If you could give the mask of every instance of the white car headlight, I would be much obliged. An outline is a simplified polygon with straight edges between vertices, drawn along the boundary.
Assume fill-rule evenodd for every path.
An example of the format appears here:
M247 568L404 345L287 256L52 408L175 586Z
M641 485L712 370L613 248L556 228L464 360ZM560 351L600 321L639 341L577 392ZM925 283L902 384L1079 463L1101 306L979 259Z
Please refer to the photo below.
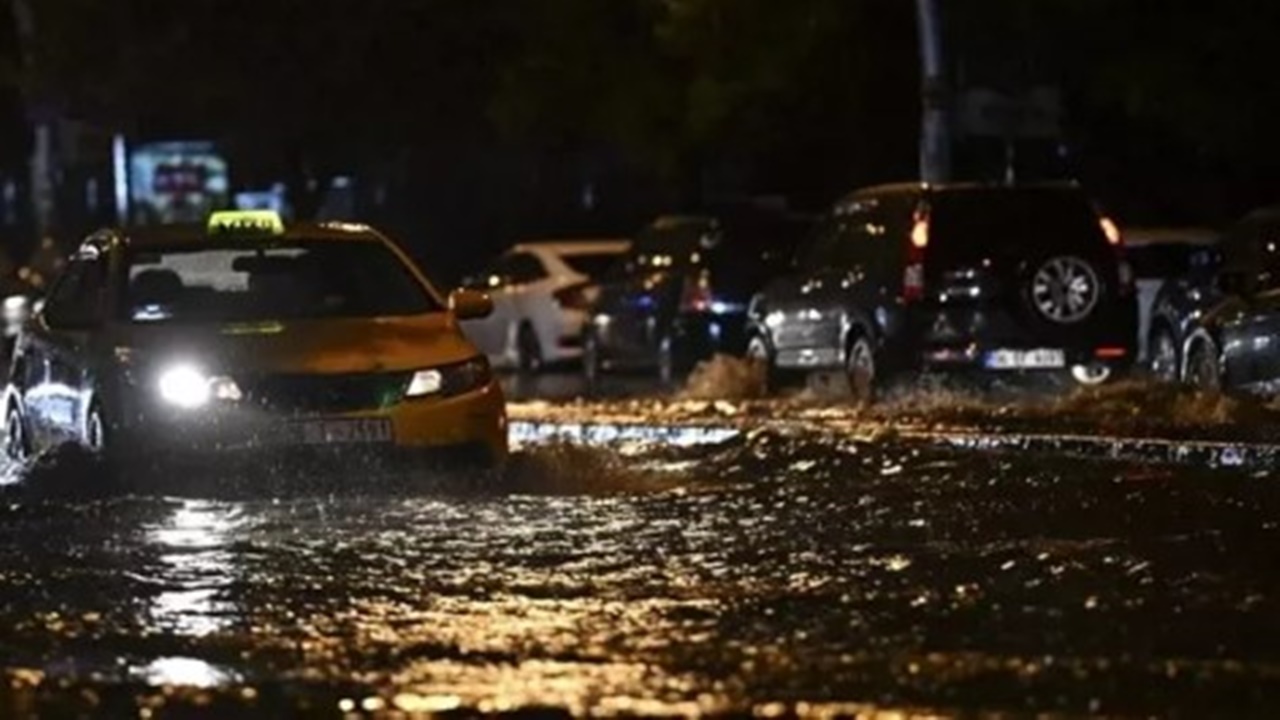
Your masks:
M419 397L439 393L443 384L443 376L439 370L432 369L416 371L405 393L407 397Z
M237 401L242 400L242 392L233 379L223 376L209 376L193 365L176 365L166 370L159 376L158 388L161 398L172 405L188 409L195 409L205 406L210 400Z
M405 397L412 398L431 396L451 397L478 389L488 384L493 377L487 359L483 356L478 356L466 361L446 366L420 370L415 372L405 392Z
M167 402L180 407L192 409L201 407L206 404L212 396L210 379L197 368L187 365L179 365L165 370L159 377L158 387L161 397Z

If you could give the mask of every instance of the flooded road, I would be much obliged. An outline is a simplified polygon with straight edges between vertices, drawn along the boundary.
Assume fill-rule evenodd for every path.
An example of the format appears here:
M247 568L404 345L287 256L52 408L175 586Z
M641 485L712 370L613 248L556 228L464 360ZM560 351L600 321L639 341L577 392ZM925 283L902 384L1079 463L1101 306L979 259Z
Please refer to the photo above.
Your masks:
M1274 717L1280 710L1280 487L1268 476L1250 472L966 451L897 441L857 442L771 432L746 432L678 447L632 443L606 448L540 447L523 450L504 486L482 491L376 492L377 478L350 477L343 492L275 497L94 497L10 487L0 499L0 634L0 716L96 714L113 717L259 716L545 709L577 714L754 712L803 714L1001 711L1092 714Z

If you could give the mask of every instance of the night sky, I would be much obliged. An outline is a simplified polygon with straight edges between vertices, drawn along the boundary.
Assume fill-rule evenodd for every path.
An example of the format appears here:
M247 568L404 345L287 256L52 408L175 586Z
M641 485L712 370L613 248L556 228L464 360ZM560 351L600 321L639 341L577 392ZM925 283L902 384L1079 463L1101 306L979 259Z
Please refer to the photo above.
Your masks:
M339 174L357 177L363 217L387 227L449 274L471 268L490 252L530 235L625 234L654 213L741 194L784 194L800 207L818 208L858 185L911 178L917 171L919 85L914 4L900 0L349 0L113 0L29 0L35 20L31 65L21 64L7 13L0 132L4 132L3 173L21 178L29 140L24 113L49 112L138 139L210 138L228 153L237 186L258 187L283 179L300 211L315 206L306 183ZM1017 145L1020 177L1080 177L1118 217L1131 223L1221 223L1273 198L1280 145L1273 128L1280 90L1267 58L1280 12L1270 3L1108 2L1104 0L993 0L977 4L946 3L946 48L954 100L967 88L986 87L1015 95L1037 86L1052 87L1063 97L1062 137L1022 139ZM990 178L1002 172L1006 146L999 140L960 136L954 145L958 178ZM595 203L584 208L583 190L590 185Z

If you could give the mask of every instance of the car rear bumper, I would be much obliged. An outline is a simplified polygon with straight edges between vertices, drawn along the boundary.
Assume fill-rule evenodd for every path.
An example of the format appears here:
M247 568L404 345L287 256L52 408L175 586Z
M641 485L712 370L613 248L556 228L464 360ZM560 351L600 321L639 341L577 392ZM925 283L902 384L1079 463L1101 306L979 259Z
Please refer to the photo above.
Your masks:
M285 417L237 407L208 407L190 411L153 410L125 423L120 417L111 423L109 442L114 458L127 463L156 459L172 460L191 458L220 462L244 458L271 458L279 460L336 457L392 462L458 455L473 455L481 461L499 465L505 460L508 450L505 402L497 382L491 382L483 388L451 398L428 398L402 401L385 410ZM352 422L360 425L362 432L335 433L331 430L353 427Z

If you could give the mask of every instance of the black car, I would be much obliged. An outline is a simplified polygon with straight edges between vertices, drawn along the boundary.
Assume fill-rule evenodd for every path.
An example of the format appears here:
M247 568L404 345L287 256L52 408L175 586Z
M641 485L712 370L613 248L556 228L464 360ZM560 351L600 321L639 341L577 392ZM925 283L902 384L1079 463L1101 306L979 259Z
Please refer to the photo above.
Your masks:
M1220 246L1221 257L1216 272L1205 272L1166 287L1158 298L1153 321L1160 323L1153 332L1164 329L1170 332L1169 341L1162 340L1153 347L1166 346L1167 362L1173 362L1180 378L1206 388L1229 387L1273 394L1280 385L1280 205L1251 212L1226 233Z
M587 378L594 379L603 369L655 369L667 382L718 352L740 357L746 346L746 311L749 300L768 280L787 270L797 247L811 230L810 218L781 209L749 207L719 213L660 217L635 236L631 249L604 280L597 301L592 307L583 338L583 368Z
M1100 382L1131 365L1134 356L1136 312L1133 286L1117 229L1076 184L1017 186L901 184L859 190L835 203L799 261L797 271L770 284L751 304L749 355L764 361L774 370L844 371L855 394L866 399L887 376L922 370L1053 371L1070 369L1079 382Z
M1195 242L1155 248L1156 255L1147 254L1147 261L1156 256L1159 273L1149 270L1150 279L1144 281L1141 266L1143 249L1128 248L1128 255L1133 263L1139 292L1140 308L1145 308L1145 319L1140 325L1142 348L1140 358L1153 378L1170 382L1181 380L1183 370L1184 345L1194 331L1203 312L1221 300L1222 295L1217 286L1217 273L1221 263L1221 252L1216 243L1208 244Z

